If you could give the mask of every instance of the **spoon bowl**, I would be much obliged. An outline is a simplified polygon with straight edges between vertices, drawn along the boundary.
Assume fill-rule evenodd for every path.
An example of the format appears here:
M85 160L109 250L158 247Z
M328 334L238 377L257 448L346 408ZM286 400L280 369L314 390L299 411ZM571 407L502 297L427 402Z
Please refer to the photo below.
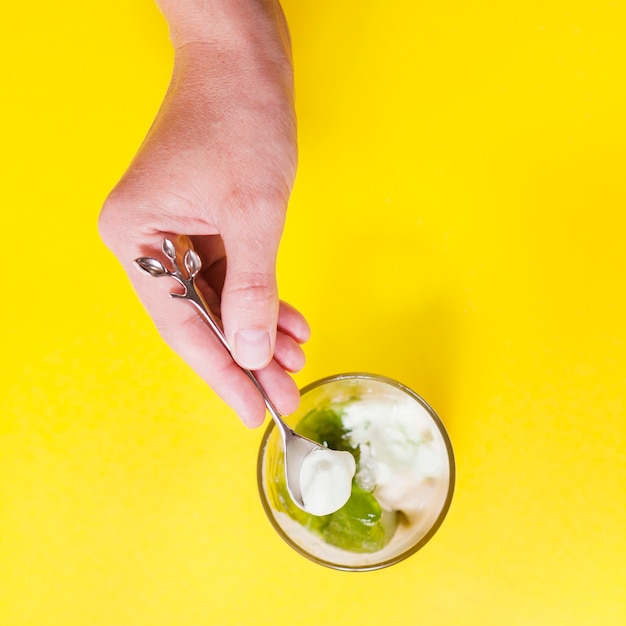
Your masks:
M303 464L305 460L310 454L316 450L321 449L328 450L321 445L298 434L294 431L284 422L280 416L274 414L270 411L273 419L280 432L284 450L284 456L286 480L287 489L291 498L301 509L306 510L303 500L300 477Z

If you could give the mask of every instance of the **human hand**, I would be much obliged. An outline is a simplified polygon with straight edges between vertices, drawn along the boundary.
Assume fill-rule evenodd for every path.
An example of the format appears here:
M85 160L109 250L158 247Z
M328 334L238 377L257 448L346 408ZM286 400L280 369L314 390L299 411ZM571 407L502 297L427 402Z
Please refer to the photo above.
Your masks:
M225 335L239 366L253 370L281 414L292 412L300 401L297 387L287 372L299 371L305 363L301 345L309 336L308 324L296 309L278 300L275 265L287 204L295 176L297 155L292 73L286 27L275 2L248 2L255 10L245 11L237 0L216 0L213 9L222 11L201 40L180 15L169 16L176 52L172 82L154 124L129 169L104 203L99 223L102 238L122 264L165 341L237 412L246 425L257 426L264 421L265 407L261 395L191 307L167 296L173 285L144 276L133 267L135 257L158 256L163 238L168 237L181 249L181 238L189 236L204 265L197 283L211 309L222 319ZM189 2L173 3L177 10Z

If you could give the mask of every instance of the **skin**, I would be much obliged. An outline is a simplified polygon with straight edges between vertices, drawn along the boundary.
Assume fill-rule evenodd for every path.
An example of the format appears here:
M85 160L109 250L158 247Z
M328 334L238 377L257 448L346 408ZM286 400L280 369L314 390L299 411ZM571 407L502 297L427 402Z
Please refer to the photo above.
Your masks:
M295 308L279 300L276 279L276 258L296 169L297 157L291 54L287 27L278 2L255 0L160 0L159 5L168 22L176 56L171 83L155 121L131 165L105 202L98 223L102 238L123 265L135 289L165 341L235 410L245 424L255 428L265 420L265 406L259 393L189 304L167 297L174 284L169 279L156 280L137 271L132 261L139 256L163 257L160 248L165 236L182 249L190 240L204 264L197 283L212 310L220 316L237 364L254 371L280 412L291 413L299 403L298 389L288 373L302 369L305 359L301 344L309 338L309 324Z

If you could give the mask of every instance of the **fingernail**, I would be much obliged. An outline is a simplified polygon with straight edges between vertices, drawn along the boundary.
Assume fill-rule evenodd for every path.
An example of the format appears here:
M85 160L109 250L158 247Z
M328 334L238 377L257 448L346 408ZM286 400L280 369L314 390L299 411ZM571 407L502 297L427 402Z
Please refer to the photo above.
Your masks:
M269 335L266 331L257 329L248 329L239 331L235 334L234 351L237 362L244 367L251 370L259 369L265 366L268 362L271 356L270 341Z

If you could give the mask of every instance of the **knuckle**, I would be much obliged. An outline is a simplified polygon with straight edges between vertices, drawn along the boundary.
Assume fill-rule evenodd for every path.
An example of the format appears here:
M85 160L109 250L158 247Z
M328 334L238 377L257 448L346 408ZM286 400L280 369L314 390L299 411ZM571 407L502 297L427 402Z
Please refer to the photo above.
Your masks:
M109 242L115 230L115 226L119 215L119 207L117 201L110 195L105 201L100 211L98 218L98 229L100 236L105 243Z
M290 193L288 184L278 184L275 176L270 183L266 178L261 182L254 183L250 182L243 184L239 183L228 188L226 192L226 199L232 211L249 217L251 211L259 215L275 214L285 212Z
M224 297L234 298L245 304L252 304L277 299L277 290L275 281L275 277L271 274L263 272L248 272L237 275L225 290Z
M118 235L135 229L141 225L133 210L133 202L123 193L115 189L106 199L102 206L98 218L98 229L100 236L105 243L111 247Z

